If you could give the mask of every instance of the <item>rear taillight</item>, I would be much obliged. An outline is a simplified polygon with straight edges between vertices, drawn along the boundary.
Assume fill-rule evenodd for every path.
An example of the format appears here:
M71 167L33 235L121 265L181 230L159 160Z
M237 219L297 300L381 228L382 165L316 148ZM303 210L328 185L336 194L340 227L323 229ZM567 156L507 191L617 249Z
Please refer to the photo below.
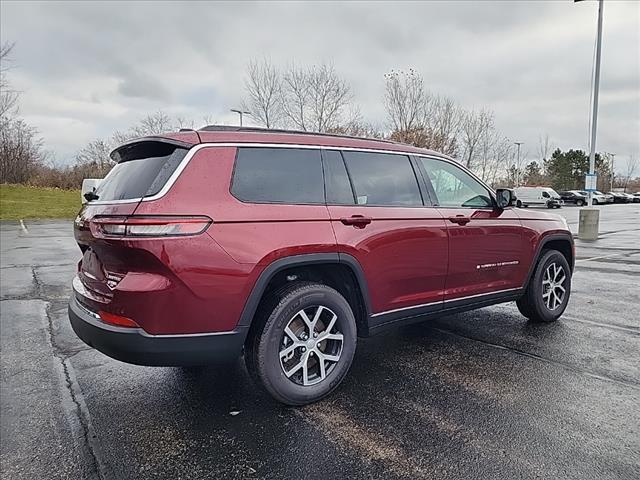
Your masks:
M100 216L102 217L95 217L91 222L97 232L104 236L117 237L160 237L175 236L196 235L204 232L212 222L211 218L204 216L140 216L118 217Z

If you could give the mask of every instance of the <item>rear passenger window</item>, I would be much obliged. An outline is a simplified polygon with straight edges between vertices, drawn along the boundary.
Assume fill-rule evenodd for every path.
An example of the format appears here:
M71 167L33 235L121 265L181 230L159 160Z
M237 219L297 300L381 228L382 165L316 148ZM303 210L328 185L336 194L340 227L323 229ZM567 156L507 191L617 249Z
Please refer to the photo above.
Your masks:
M324 203L323 173L319 149L265 148L261 147L242 147L238 149L231 191L234 196L242 201L264 203L308 204Z
M355 203L352 189L342 156L339 151L325 150L323 153L323 158L325 181L326 200L328 204L347 205L352 205Z
M423 204L415 173L408 157L394 154L345 151L343 153L347 167L355 192L357 204L362 205L397 206L422 206Z

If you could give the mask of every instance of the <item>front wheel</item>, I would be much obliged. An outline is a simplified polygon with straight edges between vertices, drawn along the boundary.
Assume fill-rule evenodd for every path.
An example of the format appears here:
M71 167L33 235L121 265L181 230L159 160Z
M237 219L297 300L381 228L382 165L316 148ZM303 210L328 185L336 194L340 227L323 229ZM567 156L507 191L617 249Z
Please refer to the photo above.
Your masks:
M538 264L523 296L516 302L519 310L524 316L535 322L552 322L556 320L562 315L568 304L571 287L571 270L565 257L558 250L548 250L542 256Z
M593 198L592 200L592 204L594 205L598 205L598 203L599 203L597 199Z
M577 199L576 204L578 207L582 207L584 205L584 201L582 200L578 200Z
M278 291L265 301L258 313L256 326L245 346L245 360L250 373L276 400L289 405L303 405L317 401L329 394L341 383L350 368L356 348L357 334L355 319L349 303L336 290L323 284L299 282Z

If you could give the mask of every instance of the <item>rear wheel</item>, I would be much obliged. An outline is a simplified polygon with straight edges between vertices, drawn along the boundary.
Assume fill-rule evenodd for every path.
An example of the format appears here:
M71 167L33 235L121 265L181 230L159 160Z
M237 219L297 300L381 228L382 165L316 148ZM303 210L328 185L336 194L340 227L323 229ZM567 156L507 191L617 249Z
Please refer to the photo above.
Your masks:
M303 405L317 401L326 396L339 385L350 368L356 348L357 333L354 315L348 302L333 288L318 283L295 283L272 295L261 307L256 318L257 324L245 347L245 360L250 373L276 400L289 405Z
M522 208L523 205L521 200L517 200L516 205L516 207L521 208Z
M582 200L577 200L576 203L577 206L580 207L584 205L584 201Z
M599 201L598 203L598 200L595 198L592 199L592 204L594 205L598 205Z
M558 319L563 313L568 303L571 287L571 272L566 257L556 250L548 250L542 256L523 296L516 302L519 310L524 316L535 322L552 322Z

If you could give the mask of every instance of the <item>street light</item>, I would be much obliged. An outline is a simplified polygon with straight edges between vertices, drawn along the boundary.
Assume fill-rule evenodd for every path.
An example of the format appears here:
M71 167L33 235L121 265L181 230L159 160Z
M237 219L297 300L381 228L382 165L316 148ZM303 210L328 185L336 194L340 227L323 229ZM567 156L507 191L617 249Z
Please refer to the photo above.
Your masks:
M519 172L518 174L520 167L520 149L522 144L524 144L524 142L514 142L515 145L517 145L517 157L516 170L516 174L518 178L516 180L518 181L515 183L519 183Z
M610 191L613 191L614 179L614 158L616 154L614 153L610 153L608 154L611 158L610 172Z
M589 167L589 178L593 181L595 173L595 158L598 107L601 55L602 34L603 14L603 0L599 0L597 32L596 52L593 93L593 105L590 148ZM598 238L599 222L599 210L591 208L586 209L581 209L579 223L579 238L587 240L595 240ZM593 191L596 185L584 185L589 192L588 206L592 208ZM583 0L574 0L575 3Z
M243 125L243 115L246 114L250 114L250 112L237 109L230 109L231 112L238 113L239 115L240 127L244 126Z

